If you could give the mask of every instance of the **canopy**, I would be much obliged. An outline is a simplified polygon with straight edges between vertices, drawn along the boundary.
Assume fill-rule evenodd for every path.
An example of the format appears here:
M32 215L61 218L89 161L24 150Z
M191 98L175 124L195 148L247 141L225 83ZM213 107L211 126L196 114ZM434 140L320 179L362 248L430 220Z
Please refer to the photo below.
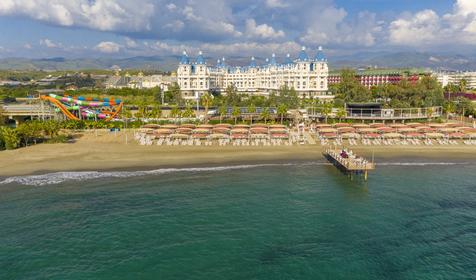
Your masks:
M325 133L336 133L337 131L337 129L331 128L323 128L319 130L319 132L320 134Z
M397 128L404 128L408 127L408 125L396 123L397 124L391 124L390 127Z
M229 137L229 135L221 133L216 133L209 135L209 138L216 139L230 138Z
M164 124L166 125L162 125L161 128L175 129L179 127L178 126L173 124Z
M204 128L199 128L195 129L191 132L194 134L208 134L210 133L210 129Z
M371 125L363 124L354 124L353 127L356 128L369 128L370 126Z
M192 133L192 129L190 128L188 128L180 127L176 129L176 133L183 134L190 134Z
M213 133L229 133L230 131L230 129L225 127L216 127L212 129Z
M449 137L453 139L460 139L464 137L465 135L464 133L457 132L449 134Z
M168 129L162 128L163 129L158 129L154 131L157 134L172 134L173 132L173 130L172 129Z
M444 134L438 133L426 133L426 135L425 133L426 137L431 138L440 138L444 137Z
M388 133L392 132L396 132L397 130L396 128L388 127L377 127L379 128L375 128L380 132Z
M336 138L337 136L337 134L332 132L327 132L329 133L323 133L319 135L322 136L326 138Z
M147 124L141 127L144 128L149 128L156 129L160 128L160 125L156 124Z
M398 131L399 132L407 133L412 132L417 132L417 129L411 127L407 127L405 128L399 128Z
M211 129L215 126L206 124L200 124L202 125L199 125L195 128L210 129Z
M414 127L418 130L416 131L423 132L431 132L436 130L432 128L427 126L420 126L418 127Z
M340 135L342 136L340 137L345 138L360 138L360 135L356 133L344 133Z
M195 129L196 127L196 125L194 124L181 124L179 128L186 128Z
M412 132L404 134L408 137L413 138L423 138L424 136L424 134L415 132Z
M219 128L223 127L230 128L232 127L232 125L227 123L221 123L223 124L218 124L214 125L215 128Z
M414 122L409 122L411 123L406 123L407 126L412 127L416 127L424 125L422 123Z
M204 139L208 138L209 134L197 133L199 134L193 134L192 136L193 138Z
M356 129L352 127L341 127L337 128L338 132L341 133L346 133L355 132Z
M357 130L360 132L365 133L376 133L378 130L374 128L361 128Z
M399 133L387 133L383 135L386 138L399 138L403 137L403 135Z
M287 133L287 129L283 128L272 128L271 130L270 128L270 133Z
M270 135L272 136L270 137L275 138L280 138L285 139L289 138L289 135L288 134L280 133L275 133Z
M278 124L273 124L268 126L271 128L281 128L285 129L288 128L284 125Z
M348 123L338 123L334 124L334 127L337 128L347 127L351 127L352 125Z
M251 126L244 124L236 124L238 125L234 125L233 128L247 128L247 129Z
M170 138L183 139L188 139L189 137L188 135L182 134L172 134L171 133Z
M237 133L246 134L248 133L248 129L239 128L235 128L230 131L232 133Z
M375 128L383 127L387 126L383 123L373 123L369 125L370 127Z

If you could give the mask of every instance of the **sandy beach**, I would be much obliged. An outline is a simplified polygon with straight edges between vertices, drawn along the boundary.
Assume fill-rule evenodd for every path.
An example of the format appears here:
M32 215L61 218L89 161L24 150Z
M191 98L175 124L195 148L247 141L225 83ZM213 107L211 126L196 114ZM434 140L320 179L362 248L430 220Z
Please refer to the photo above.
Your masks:
M18 175L37 174L61 171L141 170L168 167L213 166L226 164L275 162L321 160L324 147L320 145L250 147L219 146L184 146L141 146L132 140L132 134L128 134L128 141L126 145L124 133L113 134L106 132L98 133L90 132L83 134L78 134L74 143L62 144L40 144L15 150L0 152L0 176L4 177ZM362 156L371 157L374 153L377 164L382 160L405 158L406 159L436 159L444 161L465 160L476 160L476 147L463 145L447 146L356 146L351 148Z

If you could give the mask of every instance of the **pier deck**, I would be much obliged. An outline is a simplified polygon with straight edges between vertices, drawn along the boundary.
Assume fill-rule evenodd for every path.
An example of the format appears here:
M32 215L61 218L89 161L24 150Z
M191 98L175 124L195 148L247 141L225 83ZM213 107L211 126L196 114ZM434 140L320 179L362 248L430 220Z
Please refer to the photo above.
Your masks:
M361 157L358 157L354 155L348 155L348 157L343 157L341 154L342 150L336 149L328 149L323 152L324 157L331 163L343 172L352 176L353 173L358 175L363 174L365 180L367 180L369 171L375 170L375 164Z

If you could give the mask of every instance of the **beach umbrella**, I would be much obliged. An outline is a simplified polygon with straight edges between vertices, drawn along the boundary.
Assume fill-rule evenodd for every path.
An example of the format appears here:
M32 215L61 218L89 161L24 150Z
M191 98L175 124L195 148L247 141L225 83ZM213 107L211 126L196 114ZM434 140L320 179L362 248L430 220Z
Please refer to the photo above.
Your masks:
M424 125L422 123L414 122L409 122L411 123L406 123L407 126L412 127L416 127Z
M391 124L390 127L395 128L404 128L408 127L407 125L403 124L395 123L397 124Z
M176 139L188 139L189 137L188 135L182 134L172 134L168 137Z
M231 138L238 139L246 139L249 137L245 134L237 133L235 133L231 135Z
M431 123L427 125L433 128L441 128L446 127L446 124L436 123Z
M285 139L289 138L289 135L284 133L275 133L270 135L272 136L270 137L275 138Z
M156 124L147 124L141 127L143 128L147 128L156 129L160 128L160 125Z
M197 133L199 134L193 134L192 137L196 139L204 139L208 138L209 134Z
M166 125L162 125L161 128L174 129L178 128L178 126L173 124L164 124Z
M387 126L383 123L373 123L369 125L372 129L373 128L385 127Z
M316 127L316 129L325 128L329 128L333 127L329 124L318 124L314 127Z
M172 134L174 131L172 129L168 129L162 128L161 129L157 129L153 132L156 134Z
M470 138L471 139L476 138L476 133L465 133L465 138Z
M321 128L323 129L319 129L319 133L321 134L324 133L336 133L338 132L337 129L331 128Z
M362 136L365 138L379 138L380 136L379 134L375 133L367 133Z
M236 124L238 125L234 125L233 128L245 128L247 129L251 126L244 124Z
M210 135L209 134L209 138L214 139L224 139L229 138L229 135L224 134L220 133L215 133Z
M210 134L211 130L206 128L197 128L193 130L192 133L195 134Z
M227 128L231 128L232 126L232 125L227 123L223 123L221 124L216 124L215 123L214 128L224 128L222 127Z
M184 128L195 129L196 127L196 125L194 124L181 124L179 128Z
M192 129L190 128L180 127L175 130L177 132L175 133L184 134L190 134L192 133Z
M371 125L363 124L353 124L353 127L356 128L369 128L370 126Z
M336 138L337 136L338 135L334 132L328 132L320 134L320 136L327 138Z
M356 129L352 127L341 127L337 128L337 131L340 133L351 133L356 131Z
M267 133L268 131L268 129L264 127L252 127L250 130L251 133Z
M438 131L444 133L449 133L458 132L458 129L457 129L453 127L447 127L445 128L439 128Z
M337 128L347 127L351 127L352 125L348 123L338 123L334 124L334 127Z
M399 127L398 132L403 133L417 132L417 129L411 127L408 127L404 128L400 128Z
M357 129L358 132L363 133L377 133L378 131L377 129L373 128L361 128Z
M271 134L272 133L287 133L287 129L283 128L273 128L269 130Z
M145 133L152 132L155 130L151 128L140 128L139 131L141 133Z
M233 134L239 133L242 134L246 134L248 133L248 129L240 128L233 128L230 132Z
M229 128L223 127L216 127L214 128L213 128L212 132L215 133L224 133L229 134L230 130Z
M429 138L443 138L444 136L444 134L432 132L433 133L425 133L425 136Z
M450 137L448 138L455 139L460 139L466 136L464 135L466 134L459 132L455 132L453 133L452 133L448 135Z
M410 133L406 133L405 136L411 138L423 138L425 135L421 133L415 132L408 132Z
M251 127L255 128L257 127L268 128L268 125L263 123L254 123L256 124L252 124Z
M390 127L384 126L386 127L380 127L376 128L379 132L384 133L388 133L395 132L398 130L395 128Z
M273 124L268 126L270 127L269 128L277 129L281 128L284 129L288 128L284 125L278 124Z
M383 135L386 138L402 138L403 136L402 134L398 133L387 133Z
M351 138L360 138L360 135L356 133L344 133L340 135L342 136L340 137L348 139Z
M460 123L446 123L446 127L454 127L452 128L464 126L464 124Z
M416 128L418 132L433 132L436 130L428 126L420 126L418 127L414 127Z
M206 124L203 124L199 125L195 128L206 129L211 129L215 126L207 124Z
M476 133L476 128L472 128L468 127L466 129L465 127L462 131L465 133Z

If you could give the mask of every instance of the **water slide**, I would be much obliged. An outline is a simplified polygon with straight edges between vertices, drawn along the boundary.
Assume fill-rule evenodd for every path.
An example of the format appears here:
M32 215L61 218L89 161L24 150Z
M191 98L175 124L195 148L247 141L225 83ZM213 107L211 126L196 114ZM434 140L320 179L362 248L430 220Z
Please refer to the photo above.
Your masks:
M53 94L47 95L41 95L40 99L48 101L56 106L68 119L75 120L80 120L77 116L70 112L71 109L76 110L81 109L81 115L85 117L90 118L97 117L106 121L112 120L119 114L123 107L123 103L121 100L113 99L105 99L102 101L85 101L83 97L75 98L61 96ZM115 111L111 111L103 110L102 113L90 108L99 107L111 107L116 106ZM72 103L77 106L68 106L63 103Z

